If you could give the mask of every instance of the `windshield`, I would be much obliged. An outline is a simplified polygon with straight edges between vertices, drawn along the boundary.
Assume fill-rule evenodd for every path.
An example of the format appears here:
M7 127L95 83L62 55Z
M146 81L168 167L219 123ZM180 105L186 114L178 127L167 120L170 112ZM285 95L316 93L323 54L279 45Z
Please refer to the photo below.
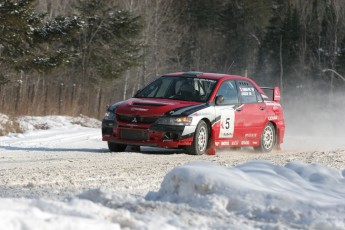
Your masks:
M155 98L172 99L181 100L202 102L206 102L209 98L215 86L217 81L212 79L195 78L181 77L175 77L163 76L150 84L135 95L135 97L140 98Z

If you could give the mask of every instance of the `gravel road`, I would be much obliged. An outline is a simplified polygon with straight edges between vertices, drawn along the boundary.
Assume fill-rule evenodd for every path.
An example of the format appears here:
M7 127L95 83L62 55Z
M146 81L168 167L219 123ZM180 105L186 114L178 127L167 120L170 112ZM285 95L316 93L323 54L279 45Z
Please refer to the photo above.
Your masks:
M0 197L26 197L30 198L47 197L54 197L61 198L78 193L85 189L96 188L101 188L107 191L122 193L128 193L140 196L144 196L149 191L157 191L166 173L175 167L193 161L203 161L212 162L224 166L232 166L254 160L266 160L278 165L284 165L288 162L297 161L308 163L320 163L334 168L343 169L345 165L345 150L323 151L285 151L260 154L248 149L243 149L239 151L230 151L224 150L218 151L216 156L190 156L180 151L149 148L141 148L141 152L109 153L105 144L98 139L85 138L85 140L71 146L67 145L72 143L63 141L53 147L45 147L44 143L40 143L41 147L17 147L13 143L0 148Z

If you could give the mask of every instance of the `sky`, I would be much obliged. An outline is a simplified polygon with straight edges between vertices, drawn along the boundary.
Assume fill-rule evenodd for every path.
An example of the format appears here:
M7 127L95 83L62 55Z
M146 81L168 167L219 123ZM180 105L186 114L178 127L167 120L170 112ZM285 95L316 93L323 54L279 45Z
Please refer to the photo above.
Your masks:
M299 229L332 230L345 229L345 169L337 169L318 164L308 164L301 162L291 162L283 166L278 166L266 161L250 161L240 165L227 167L208 162L201 162L195 161L174 168L166 174L158 190L149 191L143 196L104 191L102 188L86 190L78 194L72 194L64 199L44 198L20 198L0 197L0 229L12 230L55 229L209 229ZM15 148L18 142L20 146L42 144L42 131L46 138L56 135L64 137L66 130L60 127L70 127L76 134L80 131L83 135L75 135L81 138L90 138L85 136L85 131L96 136L94 127L85 128L83 118L75 118L59 116L33 117L21 120L21 124L26 127L27 132L19 135L12 134L0 138L0 154L2 145L10 145ZM38 124L45 124L45 130L37 130ZM95 121L95 127L100 124Z

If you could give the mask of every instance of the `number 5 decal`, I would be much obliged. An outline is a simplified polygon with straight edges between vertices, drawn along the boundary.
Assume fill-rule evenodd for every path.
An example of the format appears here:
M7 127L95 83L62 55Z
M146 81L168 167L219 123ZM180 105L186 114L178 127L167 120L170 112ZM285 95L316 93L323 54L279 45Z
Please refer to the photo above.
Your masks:
M226 126L225 124L225 129L229 129L230 127L230 118L226 118L226 124L225 122Z
M219 138L231 138L233 137L234 129L234 125L235 113L234 109L230 108L226 108L228 109L223 109L219 112L221 112L220 129Z

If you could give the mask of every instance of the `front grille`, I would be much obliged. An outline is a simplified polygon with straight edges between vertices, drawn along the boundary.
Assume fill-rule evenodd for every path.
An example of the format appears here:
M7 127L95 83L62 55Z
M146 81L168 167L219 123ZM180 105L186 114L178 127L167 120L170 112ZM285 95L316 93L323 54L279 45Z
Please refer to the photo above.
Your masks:
M131 123L145 123L150 124L155 122L158 118L159 117L147 117L133 116L117 115L117 118L119 121Z
M146 130L139 130L125 129L121 129L120 132L121 139L129 140L142 141L146 141L148 138L148 131Z

